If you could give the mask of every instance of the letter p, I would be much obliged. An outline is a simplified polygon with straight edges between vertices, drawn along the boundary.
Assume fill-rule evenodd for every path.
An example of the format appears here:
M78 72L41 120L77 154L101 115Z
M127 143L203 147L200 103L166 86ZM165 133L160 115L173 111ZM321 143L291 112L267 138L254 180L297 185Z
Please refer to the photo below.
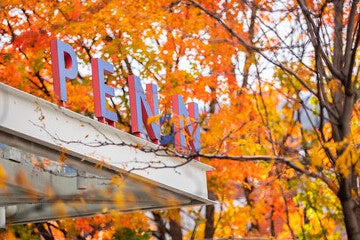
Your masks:
M55 96L63 102L67 102L66 81L68 79L73 79L77 76L78 70L78 66L77 57L75 52L71 46L59 40L56 39L51 41L50 45L52 66L53 76L53 81Z

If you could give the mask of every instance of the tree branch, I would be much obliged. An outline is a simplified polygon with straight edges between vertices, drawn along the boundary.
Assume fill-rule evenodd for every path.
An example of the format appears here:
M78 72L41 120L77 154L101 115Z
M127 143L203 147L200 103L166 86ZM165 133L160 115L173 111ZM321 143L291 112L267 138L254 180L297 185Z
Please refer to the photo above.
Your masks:
M326 55L323 48L321 46L320 42L321 38L317 30L317 26L314 22L304 0L297 0L302 11L305 17L307 25L308 25L308 30L310 35L310 39L313 45L314 49L315 49L319 50L322 59L323 59L331 73L337 78L343 81L343 74L336 68L334 66Z
M350 10L349 17L347 25L346 40L346 45L344 55L345 62L344 64L344 68L347 73L350 74L351 66L351 59L349 56L351 55L352 47L357 47L357 44L353 45L353 42L355 37L354 33L356 33L356 29L359 24L359 18L357 24L355 24L356 15L358 6L359 0L354 0L352 3L351 9ZM354 29L354 25L355 27L355 32Z

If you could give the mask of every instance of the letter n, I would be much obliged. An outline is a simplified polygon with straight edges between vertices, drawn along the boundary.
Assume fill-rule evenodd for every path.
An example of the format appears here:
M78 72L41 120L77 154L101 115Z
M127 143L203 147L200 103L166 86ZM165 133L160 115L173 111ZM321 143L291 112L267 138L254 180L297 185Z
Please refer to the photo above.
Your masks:
M172 95L172 107L174 126L174 136L175 148L180 148L184 150L188 148L192 153L196 153L200 152L200 127L198 121L199 116L198 109L198 105L192 102L188 104L188 112L186 109L183 99L180 95Z
M130 103L131 121L132 133L137 136L140 137L148 136L151 141L158 144L161 137L160 134L160 128L159 121L149 121L149 118L152 117L159 116L158 102L158 98L156 85L152 84L146 84L146 96L140 82L139 78L135 76L128 76L129 97Z

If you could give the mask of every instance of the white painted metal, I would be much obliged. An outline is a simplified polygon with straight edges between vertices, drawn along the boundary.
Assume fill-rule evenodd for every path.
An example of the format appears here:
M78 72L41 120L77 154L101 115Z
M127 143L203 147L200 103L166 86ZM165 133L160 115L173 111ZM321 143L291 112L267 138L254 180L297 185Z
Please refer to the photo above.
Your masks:
M6 213L5 206L1 206L0 209L0 228L4 228L6 225Z

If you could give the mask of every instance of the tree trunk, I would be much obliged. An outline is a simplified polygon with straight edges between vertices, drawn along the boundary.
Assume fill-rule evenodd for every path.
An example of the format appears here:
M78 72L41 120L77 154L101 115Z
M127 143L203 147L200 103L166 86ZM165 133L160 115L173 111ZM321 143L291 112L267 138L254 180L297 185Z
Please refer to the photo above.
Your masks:
M48 240L54 240L54 237L51 232L46 229L45 230L44 223L36 223L35 225L37 229L39 232L39 233L43 239Z
M360 239L360 226L357 215L359 208L352 195L352 191L357 188L356 181L352 181L357 177L353 163L351 163L351 166L348 166L349 170L349 174L339 173L339 188L338 197L341 203L344 217L344 221L348 237L348 239ZM349 88L353 87L350 85L345 88L345 94L343 98L343 102L342 113L339 120L339 126L333 126L333 137L336 142L341 142L348 138L351 133L351 129L350 124L354 107L354 92L353 94ZM341 150L337 152L338 158L343 154L345 150L348 146L344 146Z
M204 234L204 238L207 239L212 239L214 235L215 231L214 220L215 210L215 206L213 205L206 205L205 215L206 219ZM209 190L208 193L209 199L214 201L218 200L217 196L216 195L213 191Z
M152 212L154 219L154 221L157 227L157 231L152 234L159 240L165 240L166 238L166 229L165 224L162 217L160 213L156 211L154 211Z
M170 219L170 224L169 222L170 228L169 232L172 240L181 240L183 239L182 235L182 231L181 226L176 220Z
M169 226L170 224L169 233L170 235L172 240L181 240L183 239L181 223L180 209L178 207L177 209L173 209L169 210L170 217Z
M351 178L352 174L351 174L346 178L341 178L340 182L340 186L338 196L341 202L345 225L348 237L348 239L353 240L360 240L360 228L356 212L357 214L358 207L351 195Z

